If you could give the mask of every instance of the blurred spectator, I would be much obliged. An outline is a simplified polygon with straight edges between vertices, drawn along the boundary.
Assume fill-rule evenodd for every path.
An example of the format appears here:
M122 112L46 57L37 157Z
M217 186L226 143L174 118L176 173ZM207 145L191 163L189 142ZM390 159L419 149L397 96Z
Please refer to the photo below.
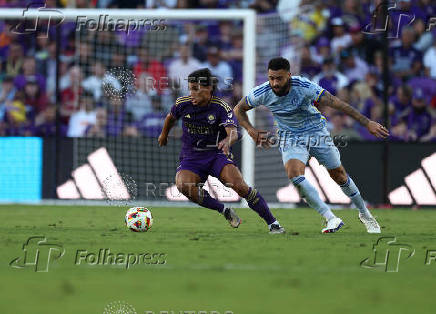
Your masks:
M322 64L323 63L325 59L329 58L331 56L331 52L330 43L329 39L325 37L320 37L317 42L316 47L311 47L311 56L318 64Z
M128 95L126 102L126 110L131 114L134 121L138 121L142 119L144 115L152 111L152 98L157 95L156 91L153 87L153 78L149 76L144 72L137 80L137 84L138 86L136 92L132 95Z
M434 124L432 126L429 133L421 138L420 141L427 142L436 142L436 123L432 123Z
M243 63L243 35L241 29L234 29L231 34L231 48L224 52L222 54L223 59L229 62L230 66L231 66L234 77L234 81L240 82L242 81Z
M80 98L79 110L72 114L69 122L67 134L68 137L80 137L84 136L86 131L87 127L96 123L96 114L94 108L94 102L93 95L89 93L83 93Z
M345 30L345 25L341 17L336 17L331 20L331 22L333 33L333 37L331 41L331 48L334 55L339 55L340 51L344 48L348 47L351 43L351 38L350 34L346 33Z
M162 63L155 59L150 56L146 48L140 47L142 48L138 48L137 53L138 57L138 61L134 67L133 72L136 77L140 77L144 73L150 76L157 82L153 85L160 94L161 90L160 85L161 80L167 76L165 67Z
M116 79L112 76L106 73L105 67L102 62L97 61L93 67L93 74L89 76L82 81L81 85L87 92L92 93L95 101L98 102L101 98L103 93L102 89L103 83L107 84L111 84L113 86L119 86L119 82L116 82Z
M411 107L412 93L412 89L407 85L401 85L397 90L396 95L391 97L390 102L394 109L395 114L394 112L395 117L399 118L403 116L406 110L407 110ZM394 126L397 123L393 123Z
M61 102L60 115L63 123L68 124L69 119L71 115L75 110L77 106L78 102L79 95L82 94L82 89L81 85L82 73L80 67L74 65L61 79L60 85L61 87Z
M35 80L28 80L24 88L25 100L25 106L31 108L31 111L37 114L44 110L46 108L48 101L46 96L44 92L40 90L39 86Z
M318 0L314 2L313 7L312 5L308 6L303 2L300 3L299 12L292 20L291 25L292 29L299 32L305 40L306 42L310 42L316 37L325 29L328 18L324 12L324 6L323 2Z
M393 62L392 67L392 71L398 76L402 78L407 78L413 75L419 75L422 65L422 56L421 52L414 48L412 45L415 39L415 33L412 27L404 27L402 32L401 39L401 46L397 47L391 48L390 54Z
M250 6L250 8L255 9L257 13L269 13L274 12L277 6L278 2L278 0L254 0L254 4L253 2ZM205 1L214 1L212 0L202 0Z
M322 72L318 75L313 78L313 81L318 84L322 87L330 92L332 94L336 96L339 90L347 86L349 82L346 76L345 76L337 70L333 58L329 58L324 61L322 68Z
M6 109L6 115L7 129L6 136L33 136L33 129L32 122L28 120L26 113L26 109L24 101L24 91L17 91L13 100L7 102Z
M5 76L3 80L1 85L0 96L0 121L3 121L6 111L6 107L8 102L10 102L14 99L16 91L16 90L13 83L13 78L10 76Z
M201 66L209 68L213 75L217 77L218 81L218 91L223 92L228 91L230 87L229 84L231 84L233 80L233 73L231 68L229 64L221 58L220 51L218 47L213 46L208 49L207 56L207 61Z
M193 43L193 54L194 58L195 58L201 62L205 62L207 58L207 52L208 48L211 44L211 43L208 38L208 34L207 27L203 25L199 25L196 29L194 34Z
M232 21L225 20L219 22L219 33L216 37L212 39L212 42L217 46L223 51L225 51L229 50L232 46L231 41L231 37L232 29L234 26L232 22Z
M144 115L142 119L135 124L136 128L143 136L150 137L155 137L157 138L160 134L166 115L162 110L158 102L154 101L152 106L153 110Z
M2 29L0 35L0 59L3 61L8 54L10 50L10 47L12 43L16 38L18 34L13 33L12 29L13 30L15 25L15 21L11 20L4 20L2 24Z
M348 25L352 25L361 24L362 22L361 18L362 14L362 7L361 3L357 0L345 0L344 3L342 13L342 18L344 22Z
M348 48L351 54L352 54L367 62L369 64L374 64L374 53L378 50L382 49L381 43L375 36L371 35L365 36L362 31L360 24L355 24L350 27L351 42Z
M433 41L433 37L431 32L427 31L426 30L426 25L423 19L418 19L414 21L413 26L417 39L413 46L414 48L423 53L424 52L432 45Z
M368 65L361 59L357 56L352 55L347 49L343 49L340 54L341 63L343 70L342 71L347 78L349 82L358 81L365 77L369 70Z
M428 111L427 104L428 100L424 93L421 89L415 89L413 95L412 102L412 106L405 110L405 111L401 117L401 121L393 130L393 134L396 135L398 134L403 135L403 139L415 141L418 140L429 133L431 126L432 118L430 112Z
M169 65L168 70L169 78L174 82L173 86L179 87L182 94L187 93L188 89L187 78L190 73L198 69L201 65L199 61L191 56L192 54L192 48L189 44L184 44L179 47L178 52L179 56L173 59Z
M302 48L301 53L301 60L300 73L301 75L306 77L311 78L315 75L320 72L321 69L320 64L313 60L312 55L310 51L310 49L307 45Z
M19 74L20 74L23 62L23 48L20 44L16 42L12 42L10 45L8 54L6 59L2 64L2 72L6 74L7 75L14 76L14 77Z
M46 77L46 94L50 101L55 102L56 74L56 41L52 41L48 43L47 50L47 54L42 53L36 56L37 66L37 72Z
M56 136L56 105L49 105L36 119L35 125L36 129L36 135L43 137L49 137ZM60 136L66 136L67 127L64 125L60 125L60 133L59 131Z
M44 76L36 72L36 61L34 57L25 57L22 66L21 74L16 76L14 82L17 89L23 89L27 82L31 80L37 83L41 91L45 91L46 79Z
M95 124L89 125L86 130L85 133L87 137L106 137L107 135L107 112L105 108L100 107L96 109L96 120Z
M122 99L115 97L109 98L109 107L107 111L107 136L119 136L123 134L124 129L130 122Z
M91 69L94 58L91 48L91 47L88 43L84 42L80 42L79 44L78 55L78 62L85 77L91 75L92 71Z
M435 79L436 79L436 35L433 39L433 44L427 51L424 56L423 62L427 72L427 75Z
M41 61L43 62L45 59L49 57L49 53L48 49L49 43L49 38L46 33L46 31L40 31L36 33L35 45L36 46L31 49L30 53L34 56L37 61L38 59L37 68L37 72L41 74L45 74L44 68L43 67Z

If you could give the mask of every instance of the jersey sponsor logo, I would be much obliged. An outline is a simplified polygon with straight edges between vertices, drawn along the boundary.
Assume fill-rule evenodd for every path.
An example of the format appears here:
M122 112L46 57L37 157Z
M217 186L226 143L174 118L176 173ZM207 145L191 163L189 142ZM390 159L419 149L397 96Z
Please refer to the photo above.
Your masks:
M233 113L231 112L228 113L228 118L231 119L233 115Z
M216 118L213 114L209 114L208 117L208 123L211 124L215 123Z

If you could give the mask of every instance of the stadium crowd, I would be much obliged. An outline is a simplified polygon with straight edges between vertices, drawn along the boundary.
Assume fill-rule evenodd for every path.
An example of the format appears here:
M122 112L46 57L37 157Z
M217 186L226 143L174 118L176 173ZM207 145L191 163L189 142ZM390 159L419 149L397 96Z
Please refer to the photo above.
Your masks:
M0 23L0 136L55 136L57 126L59 134L74 137L135 136L157 136L167 113L177 97L187 93L186 76L198 67L209 67L219 80L218 94L234 106L242 96L242 51L243 36L241 23L230 21L206 21L191 23L163 21L165 30L153 32L149 29L138 29L128 34L124 31L76 29L76 24L64 22L61 28L61 37L59 75L60 99L58 124L56 120L56 51L55 28L44 29L44 25L34 34L19 34L16 21L7 20ZM261 20L264 15L279 19L286 25L286 43L279 50L295 65L294 74L306 76L349 103L372 119L384 123L383 87L383 45L380 29L380 0L300 1L298 8L292 8L292 1L242 0L163 0L145 1L97 0L93 1L75 0L75 8L254 8ZM389 11L389 71L390 75L389 108L391 139L402 141L436 141L436 26L430 27L431 18L436 16L436 5L430 0L398 0L398 5ZM329 127L333 135L344 135L357 140L375 140L369 133L350 118L328 108L319 108L328 118ZM258 50L269 43L268 25L258 31ZM266 60L258 60L257 84L265 80ZM26 1L0 1L0 7L26 7ZM47 7L55 7L56 1L46 0ZM65 6L70 6L70 1L60 1Z

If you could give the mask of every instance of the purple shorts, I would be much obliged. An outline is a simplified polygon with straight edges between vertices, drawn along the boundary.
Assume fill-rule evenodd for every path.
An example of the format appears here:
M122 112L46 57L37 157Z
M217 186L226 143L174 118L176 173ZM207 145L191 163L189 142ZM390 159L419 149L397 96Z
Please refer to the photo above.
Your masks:
M227 156L223 153L219 152L217 153L215 152L210 154L203 154L196 156L189 156L180 158L180 164L177 168L177 173L181 170L188 170L195 173L200 176L201 182L205 182L210 175L219 179L221 172L225 165L230 164L235 164L231 156Z

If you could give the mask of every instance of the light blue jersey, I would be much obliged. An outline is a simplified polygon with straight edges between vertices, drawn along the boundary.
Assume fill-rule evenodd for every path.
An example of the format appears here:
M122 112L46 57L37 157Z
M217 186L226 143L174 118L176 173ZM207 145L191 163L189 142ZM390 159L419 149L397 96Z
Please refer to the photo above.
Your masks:
M297 159L306 164L311 155L315 158L328 169L335 169L341 166L340 154L331 137L326 127L326 119L315 106L319 101L325 91L323 88L303 77L297 76L291 76L291 87L289 93L284 96L277 96L273 91L268 81L252 90L246 98L247 104L252 107L256 107L260 105L264 105L270 109L273 115L279 129L279 147L284 165L291 159Z
M273 91L268 81L252 89L246 98L247 105L254 107L264 105L270 109L280 131L292 134L301 134L310 131L318 131L324 129L326 125L326 119L315 106L325 91L322 87L301 76L291 76L291 87L289 93L284 96L277 96Z

